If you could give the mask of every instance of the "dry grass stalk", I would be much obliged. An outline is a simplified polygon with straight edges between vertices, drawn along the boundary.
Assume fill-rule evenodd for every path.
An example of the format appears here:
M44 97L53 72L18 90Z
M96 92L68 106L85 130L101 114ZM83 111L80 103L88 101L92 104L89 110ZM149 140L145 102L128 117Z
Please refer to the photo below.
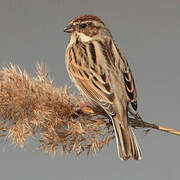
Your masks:
M12 142L18 144L23 148L29 137L35 137L39 140L40 144L39 148L49 153L56 153L57 150L61 148L62 152L67 153L75 151L78 156L83 152L89 153L99 151L113 139L114 139L114 135L112 126L102 109L89 106L85 100L74 96L68 93L67 87L60 89L54 87L52 80L48 78L48 74L46 70L42 65L38 65L37 74L35 78L30 77L25 71L23 72L17 67L12 65L3 69L0 72L0 114L1 118L0 127L0 136L6 136L10 138ZM134 128L138 127L145 128L151 128L168 132L180 135L180 131L177 131L160 126L144 122L138 114L134 114L129 110L130 115L129 120Z

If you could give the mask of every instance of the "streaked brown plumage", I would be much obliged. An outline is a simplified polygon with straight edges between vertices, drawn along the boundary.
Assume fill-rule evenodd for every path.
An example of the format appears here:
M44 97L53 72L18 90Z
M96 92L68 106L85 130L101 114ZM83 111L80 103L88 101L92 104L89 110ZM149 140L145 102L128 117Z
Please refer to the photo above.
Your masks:
M98 17L91 15L82 15L72 20L64 31L71 34L70 41L66 50L65 60L67 69L72 80L76 85L80 91L93 105L97 105L102 107L112 120L117 143L118 153L120 159L127 160L131 157L134 159L138 160L142 159L142 154L131 127L128 122L128 107L130 102L134 110L137 110L137 97L135 85L133 77L127 61L120 49L116 45L109 31L103 22Z

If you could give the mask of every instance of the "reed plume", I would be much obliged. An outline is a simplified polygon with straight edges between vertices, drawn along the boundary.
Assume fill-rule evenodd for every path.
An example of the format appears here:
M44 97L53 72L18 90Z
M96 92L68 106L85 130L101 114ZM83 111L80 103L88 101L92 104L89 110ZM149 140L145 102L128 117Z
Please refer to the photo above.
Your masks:
M111 122L104 111L99 107L92 107L81 97L76 97L68 92L68 86L60 89L56 88L52 80L48 77L48 73L45 66L37 64L37 70L36 77L30 77L26 71L22 71L18 66L11 65L7 67L2 68L0 72L0 136L9 138L11 142L19 145L23 148L29 137L35 137L39 142L39 149L44 150L49 153L56 153L59 148L63 152L68 154L75 151L78 156L84 152L88 155L91 152L99 151L107 144L114 139L114 134ZM178 135L180 135L180 131L149 123L143 121L139 114L135 114L129 110L129 121L134 128L143 128L154 129L167 132Z

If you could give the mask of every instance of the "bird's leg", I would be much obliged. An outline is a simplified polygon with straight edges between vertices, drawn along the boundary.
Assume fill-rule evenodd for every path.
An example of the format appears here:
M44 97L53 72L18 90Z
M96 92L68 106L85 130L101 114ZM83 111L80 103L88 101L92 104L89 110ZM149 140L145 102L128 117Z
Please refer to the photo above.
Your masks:
M83 113L87 114L94 113L93 109L91 107L89 102L80 102L80 104L77 104L79 105L74 108L77 114L78 113Z
M138 112L131 112L133 111L129 108L128 107L128 111L130 114L131 115L137 120L139 121L143 121L141 117Z

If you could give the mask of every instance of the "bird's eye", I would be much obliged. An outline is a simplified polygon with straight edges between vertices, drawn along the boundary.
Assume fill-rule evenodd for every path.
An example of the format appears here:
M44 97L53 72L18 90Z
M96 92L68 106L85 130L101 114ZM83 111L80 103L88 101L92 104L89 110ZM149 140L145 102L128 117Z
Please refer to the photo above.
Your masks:
M80 25L80 27L84 29L85 28L86 28L88 24L84 24L86 23Z

